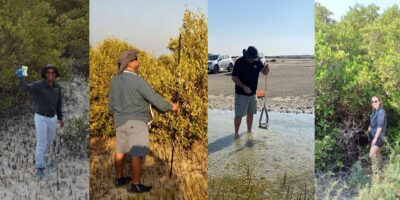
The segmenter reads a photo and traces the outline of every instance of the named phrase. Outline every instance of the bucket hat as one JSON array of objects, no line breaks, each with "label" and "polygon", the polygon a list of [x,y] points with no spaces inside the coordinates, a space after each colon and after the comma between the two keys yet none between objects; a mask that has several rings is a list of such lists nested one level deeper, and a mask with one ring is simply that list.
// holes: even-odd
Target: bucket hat
[{"label": "bucket hat", "polygon": [[60,76],[60,73],[59,73],[57,68],[56,65],[52,64],[47,64],[46,66],[41,68],[40,73],[42,78],[45,79],[46,79],[46,74],[48,69],[53,69],[55,73],[55,78],[56,78]]}]

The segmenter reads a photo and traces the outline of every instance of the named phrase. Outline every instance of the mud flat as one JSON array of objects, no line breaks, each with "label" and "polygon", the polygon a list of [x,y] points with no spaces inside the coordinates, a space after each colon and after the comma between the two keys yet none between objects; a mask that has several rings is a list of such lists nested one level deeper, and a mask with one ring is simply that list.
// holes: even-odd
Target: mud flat
[{"label": "mud flat", "polygon": [[25,114],[21,113],[1,121],[0,128],[0,199],[89,199],[89,166],[87,150],[88,134],[84,130],[87,126],[87,121],[88,99],[87,101],[88,87],[87,80],[83,78],[74,78],[71,82],[61,82],[64,93],[64,119],[65,125],[64,129],[58,129],[57,134],[45,158],[47,166],[45,171],[46,175],[43,179],[36,178],[34,163],[36,141],[35,136],[33,114],[31,110]]},{"label": "mud flat", "polygon": [[[271,69],[267,82],[267,95],[266,100],[268,109],[275,112],[298,113],[314,113],[314,75],[315,65],[313,59],[298,59],[276,58],[276,62],[269,62]],[[209,74],[208,79],[208,89],[209,93],[208,97],[209,103],[209,108],[214,109],[225,109],[232,110],[234,107],[234,84],[231,78],[231,73],[227,72],[223,72],[218,74]],[[261,74],[260,74],[258,82],[258,90],[264,90],[265,77]],[[261,102],[258,104],[259,108],[262,104]]]}]

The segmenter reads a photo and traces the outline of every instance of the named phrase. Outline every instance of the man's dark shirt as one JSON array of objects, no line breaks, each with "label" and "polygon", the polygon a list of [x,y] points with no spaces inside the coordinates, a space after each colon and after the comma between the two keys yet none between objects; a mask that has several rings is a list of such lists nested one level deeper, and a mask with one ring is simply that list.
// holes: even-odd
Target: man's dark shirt
[{"label": "man's dark shirt", "polygon": [[63,120],[62,107],[62,102],[61,87],[57,83],[53,82],[53,86],[49,86],[46,80],[42,80],[38,81],[28,84],[25,78],[20,78],[20,85],[23,91],[32,93],[34,104],[34,112],[46,116],[54,116],[54,114],[57,114],[57,120]]},{"label": "man's dark shirt", "polygon": [[255,95],[257,89],[259,73],[264,67],[261,61],[257,61],[251,64],[243,57],[239,57],[236,61],[233,69],[232,76],[237,76],[242,83],[249,87],[252,91],[253,92],[249,94],[244,91],[240,86],[236,85],[235,86],[235,93],[238,94],[250,96]]}]

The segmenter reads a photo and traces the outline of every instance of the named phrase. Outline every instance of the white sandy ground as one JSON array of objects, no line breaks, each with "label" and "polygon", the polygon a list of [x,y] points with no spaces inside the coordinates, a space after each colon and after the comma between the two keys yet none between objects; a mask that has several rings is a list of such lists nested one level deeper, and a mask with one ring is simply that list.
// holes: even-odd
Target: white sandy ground
[{"label": "white sandy ground", "polygon": [[[40,181],[35,175],[34,160],[36,143],[33,116],[33,112],[10,117],[0,123],[0,199],[89,199],[89,170],[87,146],[87,141],[88,137],[82,141],[76,141],[77,146],[80,147],[75,150],[69,150],[66,139],[61,139],[60,135],[65,134],[62,129],[57,129],[57,135],[46,156],[47,167],[45,171],[46,177]],[[61,82],[64,96],[64,120],[66,127],[71,119],[84,116],[84,120],[87,121],[88,99],[88,84],[86,79],[76,77],[70,82]]]}]

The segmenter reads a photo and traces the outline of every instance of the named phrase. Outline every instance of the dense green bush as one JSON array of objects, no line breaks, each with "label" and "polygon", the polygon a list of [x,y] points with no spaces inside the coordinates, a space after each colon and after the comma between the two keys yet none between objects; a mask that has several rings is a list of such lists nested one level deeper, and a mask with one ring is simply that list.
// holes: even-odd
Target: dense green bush
[{"label": "dense green bush", "polygon": [[[181,105],[181,111],[176,114],[172,113],[162,114],[156,112],[154,121],[152,125],[151,133],[155,133],[158,140],[163,141],[169,140],[172,134],[173,129],[177,129],[177,139],[183,146],[188,147],[196,140],[201,140],[206,141],[207,121],[207,73],[206,69],[207,47],[207,23],[204,15],[194,13],[190,11],[186,10],[184,14],[183,23],[179,30],[181,37],[181,59],[178,66],[178,37],[172,38],[169,43],[168,48],[172,51],[172,55],[165,55],[157,58],[152,55],[140,50],[139,58],[141,62],[141,67],[138,73],[161,95],[171,103],[177,93],[177,100]],[[90,48],[90,130],[93,135],[115,135],[112,117],[108,111],[108,95],[111,77],[116,73],[117,67],[117,60],[121,52],[135,47],[125,42],[115,39],[107,39],[95,48]]]},{"label": "dense green bush", "polygon": [[59,32],[59,39],[63,46],[62,57],[68,58],[71,70],[78,73],[88,76],[89,68],[89,5],[88,0],[75,0],[65,1],[59,0],[57,1],[52,1],[52,4],[55,8],[57,13],[59,14],[55,22],[57,31]]},{"label": "dense green bush", "polygon": [[[370,99],[374,94],[381,97],[388,116],[388,133],[389,143],[400,135],[400,131],[391,131],[400,126],[399,118],[400,108],[400,31],[400,12],[399,7],[395,5],[379,14],[379,9],[376,5],[364,6],[358,4],[352,7],[340,21],[336,21],[331,18],[331,11],[317,3],[316,8],[315,52],[316,66],[316,98],[315,102],[316,112],[316,169],[321,170],[329,170],[333,168],[349,167],[356,159],[357,152],[347,156],[348,144],[343,138],[356,139],[360,131],[365,133],[369,124],[369,113],[371,112]],[[330,156],[333,156],[327,164],[326,159]],[[351,151],[360,151],[355,146]],[[344,124],[354,123],[349,127]],[[341,129],[337,135],[336,129]]]},{"label": "dense green bush", "polygon": [[20,1],[0,0],[0,64],[0,81],[2,84],[0,87],[0,112],[4,112],[10,109],[19,109],[19,105],[24,101],[27,95],[21,95],[18,86],[18,80],[15,75],[15,71],[19,66],[24,65],[29,66],[28,77],[28,81],[34,81],[40,79],[39,69],[48,63],[52,63],[58,65],[62,75],[66,78],[70,77],[72,71],[85,72],[88,68],[88,0],[63,1],[38,0],[26,1]]}]

